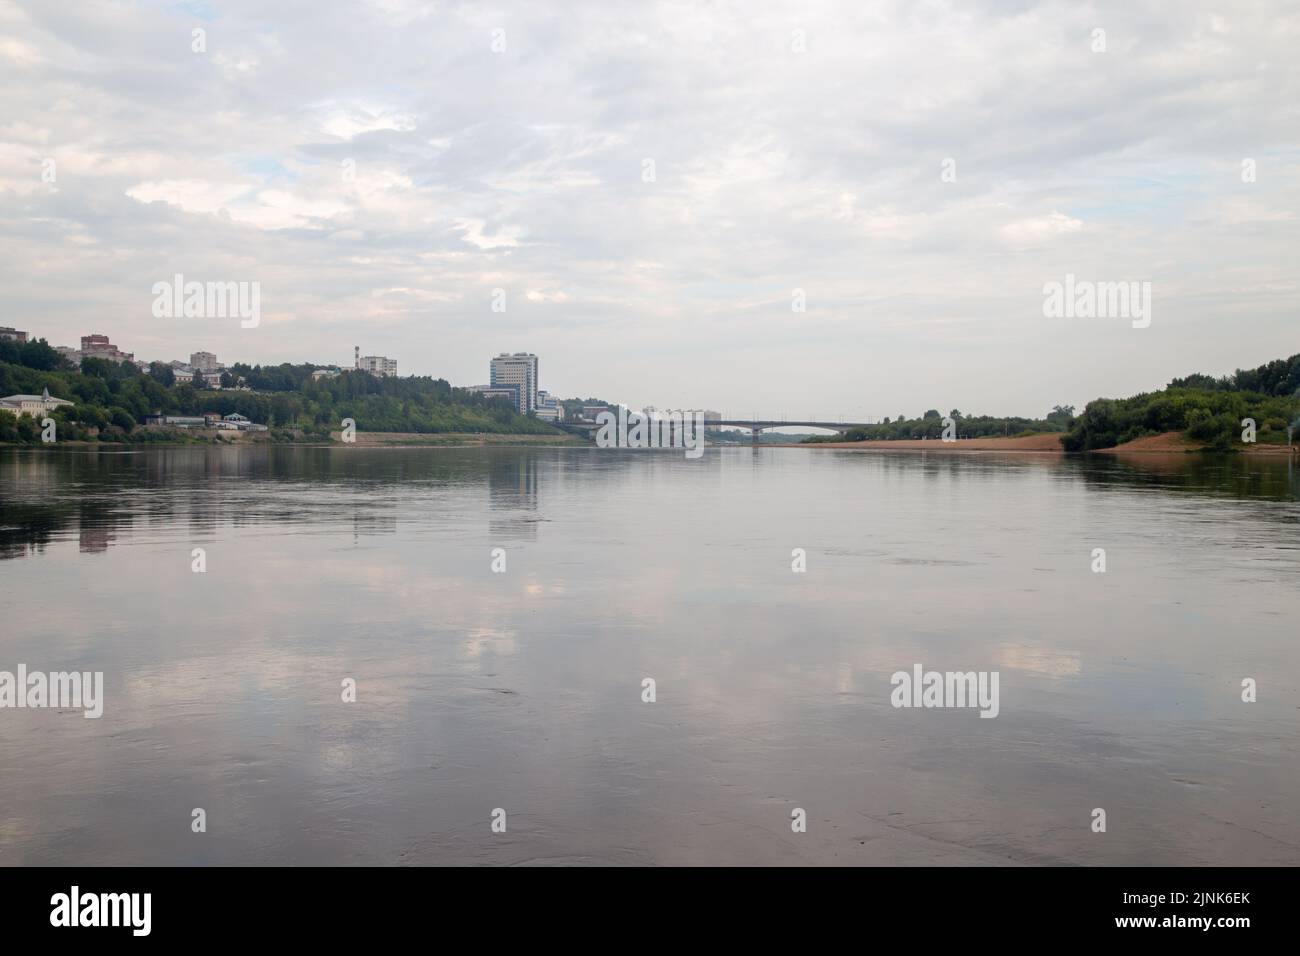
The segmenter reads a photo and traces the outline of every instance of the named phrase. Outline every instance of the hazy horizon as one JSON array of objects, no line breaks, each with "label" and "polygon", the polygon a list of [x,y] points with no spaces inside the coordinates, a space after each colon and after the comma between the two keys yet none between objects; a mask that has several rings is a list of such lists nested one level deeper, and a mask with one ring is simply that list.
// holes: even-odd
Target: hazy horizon
[{"label": "hazy horizon", "polygon": [[[480,385],[492,354],[526,350],[540,355],[540,385],[558,395],[770,417],[877,419],[957,407],[968,413],[1040,416],[1054,406],[1150,391],[1192,371],[1220,375],[1296,353],[1296,168],[1298,7],[1068,3],[645,5],[566,10],[375,0],[342,9],[297,3],[0,3],[0,272],[8,306],[0,320],[61,346],[96,331],[143,359],[173,359],[208,349],[223,361],[351,363],[352,348],[397,359],[400,372]],[[155,319],[151,286],[178,273],[194,281],[259,281],[263,315],[257,329],[226,319]],[[1043,286],[1070,274],[1095,282],[1150,281],[1154,314],[1147,329],[1123,319],[1045,319]],[[492,311],[494,289],[505,290],[505,312]],[[792,311],[794,289],[806,296],[806,312]]]}]

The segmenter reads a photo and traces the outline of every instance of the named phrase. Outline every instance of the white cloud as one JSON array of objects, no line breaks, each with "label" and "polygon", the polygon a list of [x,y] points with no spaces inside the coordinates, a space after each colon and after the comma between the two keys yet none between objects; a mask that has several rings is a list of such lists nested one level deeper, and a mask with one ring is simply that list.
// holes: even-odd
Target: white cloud
[{"label": "white cloud", "polygon": [[1030,217],[1007,223],[1001,227],[1000,233],[1004,240],[1013,245],[1021,246],[1042,243],[1063,235],[1080,232],[1084,227],[1084,223],[1080,220],[1056,211],[1044,215]]},{"label": "white cloud", "polygon": [[563,290],[531,289],[526,292],[526,297],[529,301],[536,302],[541,302],[562,303],[568,301],[568,296]]},{"label": "white cloud", "polygon": [[[264,311],[296,322],[270,322],[237,343],[246,361],[347,360],[352,345],[377,329],[405,369],[476,383],[490,354],[504,348],[542,353],[547,385],[564,394],[611,395],[658,405],[762,409],[785,389],[811,409],[920,413],[941,393],[966,410],[1024,412],[1157,386],[1174,375],[1252,365],[1294,351],[1297,170],[1295,45],[1300,18],[1283,2],[1233,8],[1198,0],[1172,7],[1150,0],[1079,7],[1054,2],[865,5],[827,0],[698,10],[675,3],[572,6],[559,19],[541,5],[492,10],[471,4],[391,0],[314,6],[311,18],[292,17],[258,0],[227,0],[208,27],[208,54],[190,51],[191,13],[159,6],[0,3],[0,62],[22,81],[0,85],[0,276],[11,312],[34,331],[64,345],[110,314],[115,342],[155,343],[167,359],[192,352],[188,329],[152,323],[139,291],[170,272],[263,279]],[[1151,278],[1164,297],[1165,331],[1118,343],[1105,327],[1042,323],[1041,284],[1069,272],[1098,279]],[[1090,53],[1090,30],[1106,23],[1108,53]],[[507,28],[508,52],[492,54],[490,29]],[[1240,182],[1241,158],[1257,159],[1258,182]],[[45,157],[59,164],[54,189],[39,181]],[[490,312],[492,289],[507,290],[508,312]],[[808,311],[791,312],[791,289],[806,289]],[[791,52],[793,28],[806,31],[806,53]],[[946,157],[956,159],[956,181],[939,178]]]},{"label": "white cloud", "polygon": [[523,228],[508,225],[492,228],[489,235],[489,228],[483,220],[465,219],[455,219],[452,224],[460,232],[465,241],[482,250],[492,250],[502,248],[515,248],[523,234]]},{"label": "white cloud", "polygon": [[248,185],[237,183],[216,183],[199,180],[164,180],[141,182],[126,190],[126,195],[143,203],[162,202],[167,203],[187,212],[209,214],[226,209],[231,202],[248,191]]}]

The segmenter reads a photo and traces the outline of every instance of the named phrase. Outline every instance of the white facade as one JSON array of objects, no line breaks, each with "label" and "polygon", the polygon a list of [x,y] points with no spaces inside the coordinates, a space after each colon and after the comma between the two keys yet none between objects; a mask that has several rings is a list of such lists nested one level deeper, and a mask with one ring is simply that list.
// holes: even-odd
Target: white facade
[{"label": "white facade", "polygon": [[173,370],[177,383],[191,383],[196,371],[202,373],[207,389],[221,389],[221,378],[224,373],[222,369],[208,371],[176,361],[169,364]]},{"label": "white facade", "polygon": [[357,368],[370,374],[384,377],[397,375],[397,360],[381,356],[362,356],[357,358]]},{"label": "white facade", "polygon": [[565,411],[557,398],[544,390],[539,390],[537,394],[538,399],[537,412],[537,417],[542,420],[556,422],[565,420]]},{"label": "white facade", "polygon": [[70,406],[75,404],[68,400],[51,397],[47,387],[41,395],[17,394],[0,398],[0,409],[15,415],[29,415],[36,416],[43,415],[62,406]]}]

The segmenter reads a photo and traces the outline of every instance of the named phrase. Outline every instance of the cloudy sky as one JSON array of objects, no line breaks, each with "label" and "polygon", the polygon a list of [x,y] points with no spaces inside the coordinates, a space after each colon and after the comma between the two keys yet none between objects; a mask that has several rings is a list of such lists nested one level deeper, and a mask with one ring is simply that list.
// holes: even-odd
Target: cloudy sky
[{"label": "cloudy sky", "polygon": [[[856,2],[455,4],[407,1],[0,2],[0,320],[65,345],[94,330],[142,358],[178,359],[205,348],[225,361],[350,363],[353,348],[397,358],[402,373],[432,374],[462,385],[486,382],[488,357],[503,350],[539,353],[542,384],[565,396],[716,408],[732,415],[872,419],[928,409],[1041,414],[1053,405],[1145,390],[1192,371],[1227,372],[1300,351],[1298,204],[1300,197],[1300,7],[1293,3]],[[260,282],[262,324],[243,330],[236,318],[154,318],[152,285],[179,273],[188,280]],[[1043,286],[1070,273],[1087,280],[1152,282],[1153,321],[1043,317]]]}]

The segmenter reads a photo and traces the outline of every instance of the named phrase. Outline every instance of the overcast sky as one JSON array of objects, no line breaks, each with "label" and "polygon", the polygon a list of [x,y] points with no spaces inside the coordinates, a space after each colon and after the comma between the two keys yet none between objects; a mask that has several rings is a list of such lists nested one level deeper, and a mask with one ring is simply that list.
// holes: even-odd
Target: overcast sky
[{"label": "overcast sky", "polygon": [[[0,0],[0,321],[66,345],[93,330],[144,359],[175,359],[204,348],[225,361],[351,363],[352,347],[398,359],[401,374],[435,374],[461,386],[486,382],[488,358],[503,350],[539,353],[541,385],[568,396],[717,409],[732,415],[873,419],[927,410],[1041,414],[1054,405],[1149,390],[1190,371],[1222,373],[1300,351],[1297,208],[1300,192],[1300,9],[1293,3],[653,3],[449,4],[408,0],[154,3]],[[247,330],[234,318],[154,318],[152,285],[179,272],[188,280],[260,282],[262,324]],[[1150,280],[1153,321],[1043,317],[1043,285],[1069,273],[1090,281]],[[493,289],[505,290],[505,312],[492,311]],[[792,310],[794,289],[806,295],[806,312]]]}]

